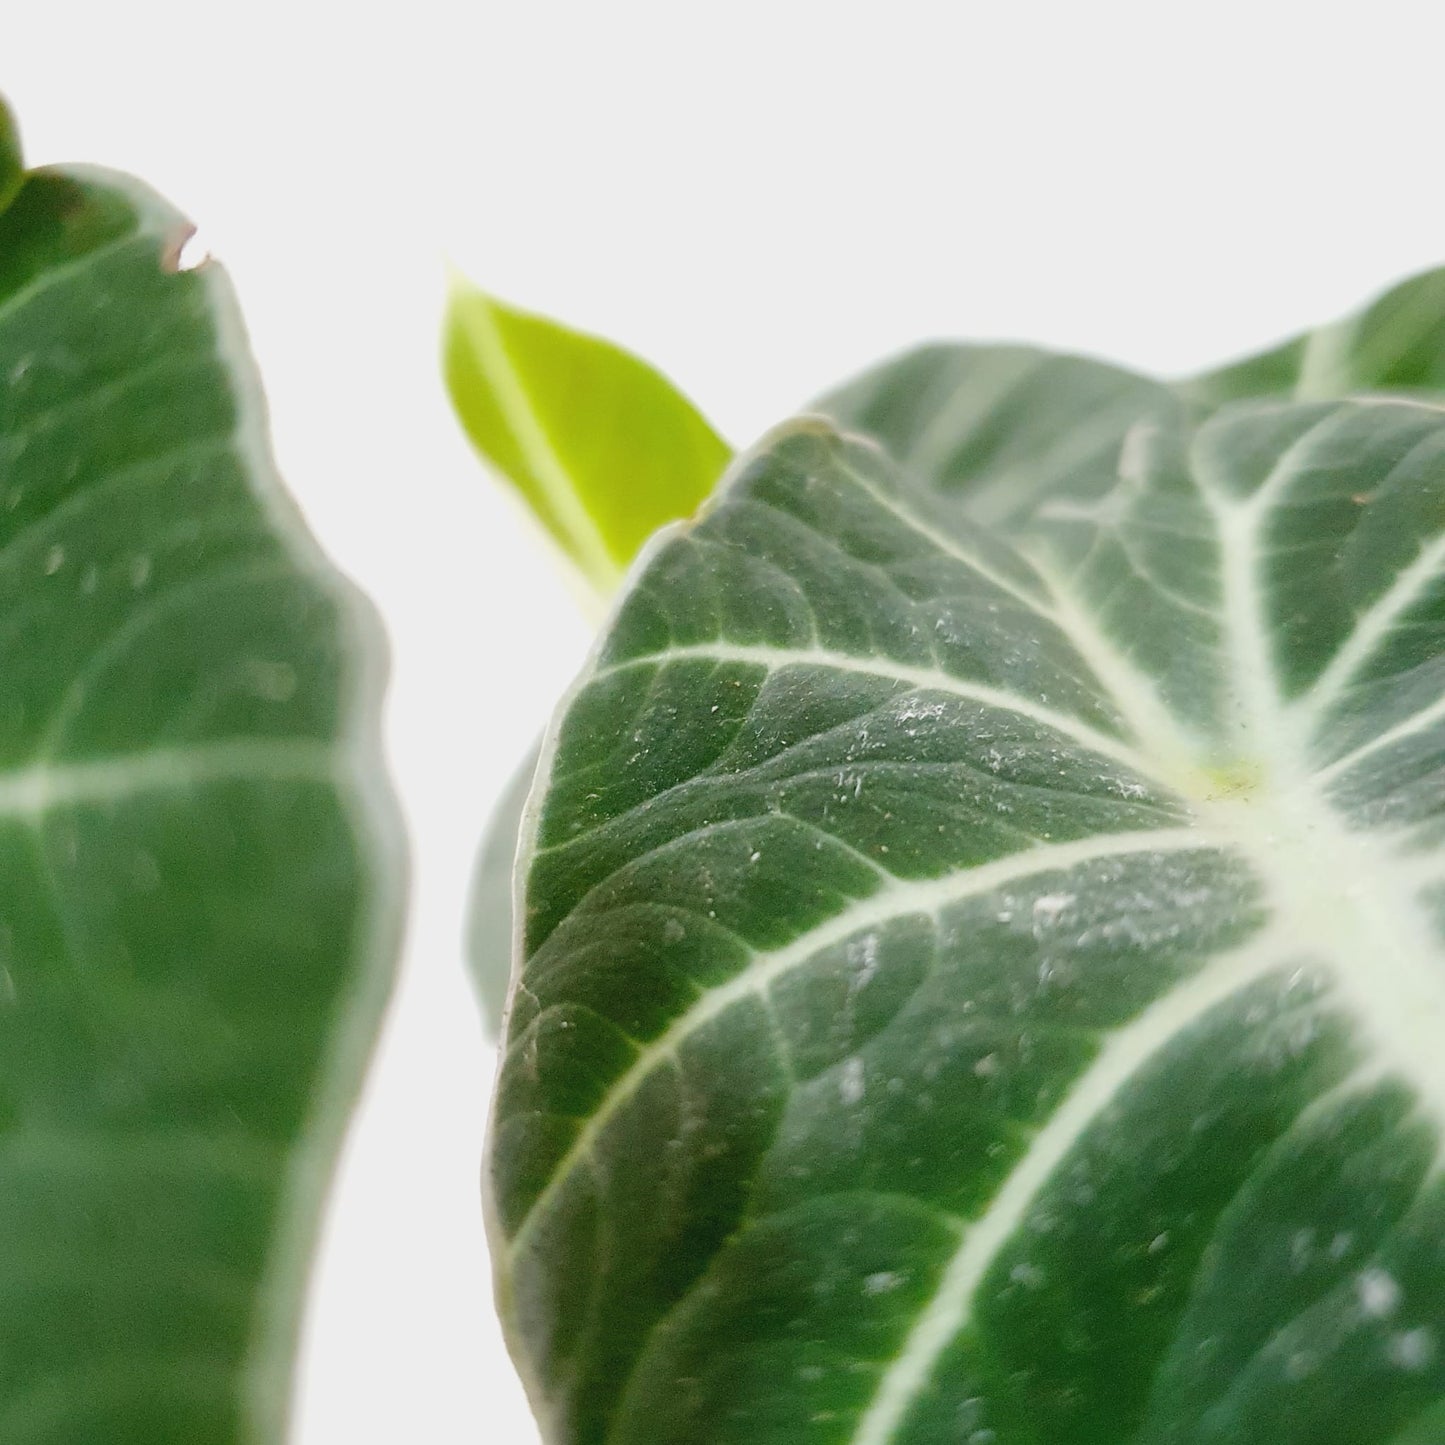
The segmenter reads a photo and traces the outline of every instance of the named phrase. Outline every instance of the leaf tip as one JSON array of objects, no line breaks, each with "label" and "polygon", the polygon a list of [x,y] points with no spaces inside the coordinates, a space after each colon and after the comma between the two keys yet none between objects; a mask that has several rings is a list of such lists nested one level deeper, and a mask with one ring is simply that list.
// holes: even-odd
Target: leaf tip
[{"label": "leaf tip", "polygon": [[24,179],[24,162],[19,130],[12,111],[4,95],[0,93],[0,210],[4,209],[14,197]]}]

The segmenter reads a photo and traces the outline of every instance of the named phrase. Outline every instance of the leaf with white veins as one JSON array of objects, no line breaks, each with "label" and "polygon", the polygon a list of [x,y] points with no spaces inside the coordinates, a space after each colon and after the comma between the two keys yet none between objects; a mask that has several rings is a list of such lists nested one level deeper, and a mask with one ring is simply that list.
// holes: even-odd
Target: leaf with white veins
[{"label": "leaf with white veins", "polygon": [[0,303],[0,823],[0,1439],[15,1445],[272,1445],[284,1432],[303,1286],[324,1190],[396,961],[401,852],[377,737],[383,646],[374,616],[319,552],[274,473],[257,382],[228,280],[215,264],[179,268],[187,221],[145,186],[126,177],[77,167],[23,172],[3,104],[0,111]]},{"label": "leaf with white veins", "polygon": [[921,475],[816,422],[789,426],[740,463],[700,522],[659,540],[549,737],[523,838],[525,939],[495,1108],[488,1178],[501,1301],[549,1441],[597,1445],[1415,1445],[1445,1415],[1445,938],[1445,657],[1445,411],[1406,402],[1236,406],[1191,432],[1170,420],[1136,429],[1112,490],[1057,491],[1009,541],[966,519]]},{"label": "leaf with white veins", "polygon": [[1023,523],[1042,502],[1060,497],[1095,499],[1113,487],[1119,456],[1135,426],[1175,426],[1237,400],[1272,398],[1326,400],[1374,390],[1435,397],[1445,391],[1445,268],[1403,281],[1355,314],[1199,377],[1169,383],[1089,358],[1056,354],[1026,346],[948,343],[922,346],[871,368],[818,401],[818,410],[849,430],[874,438],[920,482],[930,482],[938,507],[993,526]]}]

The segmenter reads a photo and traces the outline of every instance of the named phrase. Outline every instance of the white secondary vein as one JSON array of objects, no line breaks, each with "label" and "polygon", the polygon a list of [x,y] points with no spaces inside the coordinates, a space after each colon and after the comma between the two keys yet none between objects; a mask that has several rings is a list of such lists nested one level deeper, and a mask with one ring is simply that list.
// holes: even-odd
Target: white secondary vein
[{"label": "white secondary vein", "polygon": [[53,808],[118,801],[145,792],[184,789],[222,781],[324,781],[340,777],[339,745],[318,740],[287,738],[245,738],[157,749],[94,759],[64,759],[35,763],[0,775],[0,817],[39,819]]},{"label": "white secondary vein", "polygon": [[1045,601],[1037,592],[1031,593],[1016,579],[1007,576],[985,561],[979,553],[922,518],[897,497],[881,491],[873,480],[845,463],[840,463],[842,471],[852,480],[878,505],[946,555],[953,558],[1039,615],[1048,618],[1049,612]]},{"label": "white secondary vein", "polygon": [[970,1228],[944,1270],[934,1294],[917,1319],[897,1356],[888,1365],[850,1441],[850,1445],[887,1445],[930,1378],[944,1351],[969,1320],[976,1293],[993,1262],[1021,1226],[1045,1184],[1125,1085],[1147,1061],[1213,1009],[1252,982],[1283,966],[1291,940],[1272,928],[1235,952],[1221,957],[1153,1003],[1128,1024],[1108,1035],[1090,1067],[1081,1075],[994,1196],[988,1208]]},{"label": "white secondary vein", "polygon": [[1320,769],[1313,775],[1316,785],[1324,784],[1343,772],[1351,769],[1371,755],[1430,727],[1434,724],[1445,720],[1445,695],[1434,702],[1370,738]]},{"label": "white secondary vein", "polygon": [[[1136,854],[1219,849],[1221,840],[1195,828],[1175,828],[1097,835],[1066,843],[1040,845],[976,867],[925,881],[900,882],[883,887],[779,949],[756,955],[737,977],[705,991],[658,1036],[638,1051],[630,1065],[608,1088],[555,1168],[510,1240],[513,1258],[524,1251],[531,1231],[579,1163],[588,1157],[604,1129],[656,1068],[674,1061],[683,1042],[734,1005],[764,993],[774,981],[825,949],[871,928],[911,915],[935,916],[946,906],[1014,882],[1093,861]],[[527,1047],[525,1039],[513,1045],[513,1050]]]},{"label": "white secondary vein", "polygon": [[963,375],[924,427],[920,428],[902,461],[910,470],[934,476],[949,457],[958,450],[963,439],[971,435],[1026,381],[1039,369],[1040,357],[1030,351],[999,351],[985,357],[974,353],[959,357],[966,363]]},{"label": "white secondary vein", "polygon": [[1294,709],[1311,728],[1317,728],[1333,708],[1361,668],[1378,649],[1413,604],[1421,599],[1433,583],[1439,585],[1441,569],[1445,562],[1445,534],[1420,551],[1412,563],[1400,571],[1394,582],[1372,606],[1358,616],[1350,633],[1311,687],[1294,705]]},{"label": "white secondary vein", "polygon": [[0,298],[0,329],[36,297],[83,274],[116,252],[125,248],[142,239],[152,239],[142,230],[134,229],[114,238],[87,252],[41,271],[9,296]]},{"label": "white secondary vein", "polygon": [[[1288,487],[1328,418],[1289,446],[1258,493],[1244,501],[1232,501],[1219,490],[1204,488],[1221,533],[1226,641],[1249,755],[1263,763],[1262,780],[1249,796],[1200,805],[1198,814],[1245,851],[1262,877],[1276,917],[1286,921],[1291,933],[1325,961],[1366,1047],[1411,1087],[1438,1127],[1445,1129],[1445,1050],[1438,1044],[1445,1027],[1445,954],[1432,919],[1423,911],[1409,871],[1398,866],[1388,838],[1348,829],[1308,772],[1305,725],[1311,718],[1286,705],[1268,649],[1270,620],[1262,564],[1261,528],[1273,503]],[[1427,564],[1424,553],[1371,611],[1373,636],[1377,638],[1420,585]],[[1354,670],[1348,659],[1341,667],[1341,680]],[[1356,655],[1367,655],[1369,643],[1361,643]]]},{"label": "white secondary vein", "polygon": [[1199,750],[1198,743],[1164,704],[1154,683],[1148,679],[1102,630],[1069,583],[1041,553],[1029,556],[1054,598],[1053,619],[1066,636],[1150,758],[1171,777],[1187,774]]},{"label": "white secondary vein", "polygon": [[819,647],[804,648],[720,642],[677,645],[661,653],[638,657],[598,670],[598,678],[632,667],[664,665],[679,660],[697,659],[762,666],[774,671],[793,666],[823,668],[900,681],[916,688],[943,692],[1027,718],[1060,733],[1078,745],[1112,758],[1144,776],[1157,777],[1149,758],[1121,739],[1108,735],[1077,718],[1024,695],[957,677],[937,668],[901,663],[885,656],[847,653]]}]

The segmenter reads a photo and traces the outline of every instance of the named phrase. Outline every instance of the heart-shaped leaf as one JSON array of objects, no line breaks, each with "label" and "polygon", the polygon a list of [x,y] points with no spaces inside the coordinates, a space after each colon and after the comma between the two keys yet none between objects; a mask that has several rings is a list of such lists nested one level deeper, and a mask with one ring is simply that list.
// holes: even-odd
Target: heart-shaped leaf
[{"label": "heart-shaped leaf", "polygon": [[595,1445],[1419,1445],[1445,1429],[1445,972],[1441,760],[1445,752],[1445,411],[1426,405],[1378,402],[1233,406],[1195,430],[1173,420],[1131,429],[1112,491],[1058,489],[1010,539],[967,519],[934,482],[815,422],[788,427],[740,465],[700,523],[658,545],[548,740],[540,766],[547,785],[524,829],[525,935],[494,1119],[488,1181],[502,1304],[549,1440]]},{"label": "heart-shaped leaf", "polygon": [[[397,844],[375,739],[382,644],[371,614],[320,555],[273,474],[260,398],[228,280],[215,265],[178,270],[185,220],[142,185],[117,175],[70,168],[29,173],[0,214],[0,639],[6,683],[0,709],[0,1212],[6,1300],[0,1315],[0,1439],[116,1445],[256,1445],[281,1439],[302,1284],[323,1190],[394,964],[399,909]],[[0,177],[10,163],[9,127],[0,122]]]}]

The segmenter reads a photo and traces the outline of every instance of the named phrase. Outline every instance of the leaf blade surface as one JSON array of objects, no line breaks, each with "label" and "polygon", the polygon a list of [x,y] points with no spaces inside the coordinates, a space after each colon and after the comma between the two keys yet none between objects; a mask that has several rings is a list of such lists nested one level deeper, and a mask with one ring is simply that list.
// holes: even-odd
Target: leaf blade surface
[{"label": "leaf blade surface", "polygon": [[73,167],[27,173],[0,216],[0,578],[7,699],[0,722],[0,831],[4,836],[0,1107],[5,1135],[0,1214],[9,1244],[0,1332],[0,1434],[14,1440],[279,1441],[283,1432],[303,1282],[324,1188],[395,963],[401,865],[392,805],[382,782],[376,731],[383,647],[373,615],[323,558],[282,489],[269,457],[262,403],[228,281],[217,266],[178,270],[187,222],[137,181]]},{"label": "leaf blade surface", "polygon": [[1054,494],[1009,541],[938,505],[933,481],[813,422],[785,429],[739,467],[699,523],[658,543],[549,740],[527,858],[525,944],[494,1118],[490,1174],[497,1253],[512,1336],[552,1439],[634,1445],[693,1440],[925,1445],[971,1437],[1009,1445],[1186,1441],[1382,1445],[1439,1402],[1445,1305],[1438,1240],[1445,1006],[1433,762],[1445,731],[1437,644],[1445,502],[1439,410],[1379,402],[1237,407],[1195,429],[1164,423],[1139,430],[1112,491]]}]

